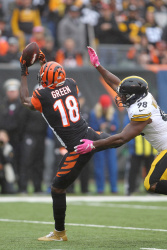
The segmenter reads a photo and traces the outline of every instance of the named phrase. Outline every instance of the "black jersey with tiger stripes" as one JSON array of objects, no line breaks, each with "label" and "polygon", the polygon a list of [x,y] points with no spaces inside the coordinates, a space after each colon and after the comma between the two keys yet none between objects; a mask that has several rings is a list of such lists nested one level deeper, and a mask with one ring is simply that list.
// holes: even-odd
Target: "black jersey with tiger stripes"
[{"label": "black jersey with tiger stripes", "polygon": [[74,151],[74,146],[78,144],[81,138],[83,138],[86,133],[88,128],[88,124],[86,122],[83,118],[80,112],[80,106],[78,98],[78,89],[76,83],[73,79],[66,78],[65,83],[62,85],[53,89],[49,88],[39,88],[35,93],[41,104],[42,108],[42,114],[44,118],[53,130],[57,135],[63,146],[64,146],[70,151]]}]

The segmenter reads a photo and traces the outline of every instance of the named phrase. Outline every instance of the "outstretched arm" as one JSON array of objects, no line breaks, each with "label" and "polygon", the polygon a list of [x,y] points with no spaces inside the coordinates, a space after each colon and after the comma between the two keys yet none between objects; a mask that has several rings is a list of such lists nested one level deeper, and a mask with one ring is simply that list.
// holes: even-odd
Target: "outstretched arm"
[{"label": "outstretched arm", "polygon": [[75,147],[75,151],[78,153],[83,154],[90,152],[94,149],[98,149],[103,150],[109,148],[114,148],[120,146],[121,146],[135,137],[141,133],[144,128],[150,121],[150,118],[149,120],[140,122],[131,121],[123,130],[121,133],[111,136],[105,139],[94,141],[88,140],[83,139],[82,142],[84,142],[84,143]]},{"label": "outstretched arm", "polygon": [[31,102],[31,97],[29,95],[28,85],[27,80],[27,76],[29,73],[28,74],[28,69],[26,65],[26,61],[23,61],[21,56],[20,60],[21,70],[21,80],[20,95],[20,99],[22,104],[26,107],[32,110],[36,110],[35,109]]},{"label": "outstretched arm", "polygon": [[[21,101],[24,106],[32,110],[36,110],[32,104],[31,101],[31,97],[29,95],[28,85],[27,81],[28,69],[26,65],[26,61],[22,59],[22,55],[20,58],[21,70],[21,80],[20,97]],[[47,62],[45,56],[45,54],[40,50],[39,56],[38,58],[41,66],[45,64]]]},{"label": "outstretched arm", "polygon": [[117,88],[119,84],[122,81],[119,78],[107,70],[102,66],[100,64],[99,59],[94,49],[88,46],[87,49],[88,47],[88,51],[90,58],[91,64],[97,69],[102,76],[106,83],[116,92],[117,92]]},{"label": "outstretched arm", "polygon": [[148,124],[148,119],[147,121],[140,122],[142,121],[136,122],[137,121],[132,121],[123,129],[121,133],[117,134],[102,140],[96,141],[93,144],[95,148],[106,149],[104,148],[116,147],[121,146],[137,136],[140,135],[145,126]]},{"label": "outstretched arm", "polygon": [[31,96],[30,98],[29,93],[27,81],[27,76],[21,76],[21,81],[20,94],[20,98],[23,105],[28,108],[32,110],[36,110],[35,109],[31,102]]}]

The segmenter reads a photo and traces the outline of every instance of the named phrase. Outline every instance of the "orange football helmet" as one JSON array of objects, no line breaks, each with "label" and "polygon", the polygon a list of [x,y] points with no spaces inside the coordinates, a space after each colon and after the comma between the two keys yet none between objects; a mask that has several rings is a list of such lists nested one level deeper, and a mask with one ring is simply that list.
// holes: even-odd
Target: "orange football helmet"
[{"label": "orange football helmet", "polygon": [[57,87],[63,84],[65,80],[66,74],[64,69],[59,63],[52,61],[45,63],[41,68],[39,72],[37,77],[38,79],[39,84],[46,88],[47,87]]}]

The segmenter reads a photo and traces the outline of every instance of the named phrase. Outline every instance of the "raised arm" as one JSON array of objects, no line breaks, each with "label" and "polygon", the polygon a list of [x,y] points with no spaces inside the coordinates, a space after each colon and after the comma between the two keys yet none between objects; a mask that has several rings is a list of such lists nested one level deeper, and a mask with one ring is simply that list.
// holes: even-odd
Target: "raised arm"
[{"label": "raised arm", "polygon": [[28,85],[27,80],[27,76],[29,73],[28,74],[28,69],[26,65],[26,61],[23,61],[21,56],[20,60],[21,70],[21,80],[20,95],[20,99],[22,104],[26,107],[32,110],[35,110],[34,107],[31,102],[31,97],[29,95]]},{"label": "raised arm", "polygon": [[[36,110],[32,104],[31,101],[31,97],[29,95],[28,85],[27,81],[28,69],[26,65],[26,61],[22,59],[22,55],[20,58],[21,72],[21,81],[20,94],[20,98],[23,105],[28,108],[32,110]],[[38,58],[41,66],[46,63],[46,61],[45,54],[40,50],[39,56]]]},{"label": "raised arm", "polygon": [[119,84],[122,81],[119,78],[107,70],[102,66],[100,64],[99,59],[94,49],[90,47],[86,47],[88,48],[88,52],[90,57],[91,64],[97,69],[107,84],[116,92],[117,92],[117,88]]}]

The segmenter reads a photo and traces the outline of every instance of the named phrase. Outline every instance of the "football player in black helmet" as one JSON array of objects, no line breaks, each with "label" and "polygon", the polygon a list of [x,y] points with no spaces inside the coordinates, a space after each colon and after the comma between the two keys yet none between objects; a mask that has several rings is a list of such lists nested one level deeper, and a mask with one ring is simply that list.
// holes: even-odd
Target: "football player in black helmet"
[{"label": "football player in black helmet", "polygon": [[148,93],[148,83],[142,78],[138,76],[129,76],[131,77],[127,77],[121,81],[118,87],[117,91],[117,95],[115,99],[116,103],[118,107],[122,105],[124,107],[128,107],[134,103],[137,101],[135,100],[140,100],[145,97]]},{"label": "football player in black helmet", "polygon": [[90,47],[88,47],[88,51],[90,58],[91,63],[99,72],[108,85],[117,93],[116,102],[118,106],[122,105],[127,109],[130,122],[120,133],[101,140],[95,141],[84,139],[80,141],[84,143],[75,147],[75,151],[78,153],[83,154],[90,152],[95,149],[101,150],[114,147],[112,148],[118,147],[124,144],[132,139],[138,135],[142,134],[152,145],[159,153],[159,154],[152,164],[149,172],[145,179],[144,184],[146,190],[157,193],[162,194],[167,194],[167,176],[166,172],[167,162],[167,121],[166,116],[160,109],[152,95],[148,91],[148,85],[146,81],[142,78],[138,76],[131,76],[127,77],[121,81],[119,78],[101,66],[97,55],[95,51]]}]

